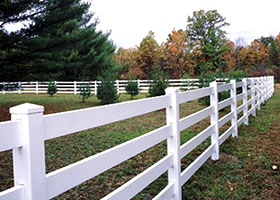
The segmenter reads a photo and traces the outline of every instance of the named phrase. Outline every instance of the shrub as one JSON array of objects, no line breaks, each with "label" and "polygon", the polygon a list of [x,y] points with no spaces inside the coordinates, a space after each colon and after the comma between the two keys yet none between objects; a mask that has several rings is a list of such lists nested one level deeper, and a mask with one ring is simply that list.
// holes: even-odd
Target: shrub
[{"label": "shrub", "polygon": [[1,90],[6,91],[13,91],[21,89],[21,87],[19,83],[0,83],[0,90],[3,91]]},{"label": "shrub", "polygon": [[139,89],[138,84],[136,81],[128,81],[128,82],[125,87],[126,92],[129,94],[130,94],[132,100],[133,96],[134,96],[138,95],[140,91],[140,87]]},{"label": "shrub", "polygon": [[102,82],[98,84],[97,91],[97,97],[101,102],[101,104],[106,104],[115,103],[119,97],[119,96],[117,93],[117,89],[115,86],[115,80],[116,74],[109,70],[105,70],[98,78],[99,82],[100,81]]},{"label": "shrub", "polygon": [[80,85],[79,90],[80,94],[82,97],[82,102],[85,102],[85,99],[89,98],[91,95],[91,90],[90,83],[86,83],[88,84],[84,84]]},{"label": "shrub", "polygon": [[148,92],[150,97],[158,96],[163,95],[165,95],[165,90],[168,86],[168,78],[166,74],[162,71],[160,70],[152,76],[153,78],[151,82],[150,80],[150,85],[149,90]]},{"label": "shrub", "polygon": [[54,96],[57,92],[57,87],[55,82],[53,81],[52,81],[48,83],[48,88],[47,92],[50,96]]}]

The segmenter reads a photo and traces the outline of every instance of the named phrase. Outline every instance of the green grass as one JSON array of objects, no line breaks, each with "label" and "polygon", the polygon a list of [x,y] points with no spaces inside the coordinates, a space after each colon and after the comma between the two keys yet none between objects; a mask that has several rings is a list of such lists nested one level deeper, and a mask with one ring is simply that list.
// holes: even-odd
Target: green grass
[{"label": "green grass", "polygon": [[[279,159],[279,144],[280,138],[278,121],[280,116],[280,92],[278,89],[276,95],[263,106],[261,111],[257,112],[257,118],[251,117],[249,127],[242,125],[239,129],[239,139],[229,138],[221,147],[220,160],[214,162],[209,159],[183,187],[183,199],[279,199],[279,171],[280,166]],[[155,112],[93,129],[46,141],[46,167],[48,172],[58,169],[134,138],[157,128],[165,124],[165,110]],[[55,198],[56,199],[99,199],[112,191],[146,169],[166,155],[166,141],[159,144],[88,181]],[[81,99],[74,95],[58,95],[52,98],[46,95],[12,95],[0,95],[0,108],[5,114],[0,115],[0,121],[9,119],[8,108],[26,101],[45,106],[46,113],[50,113],[76,109],[99,105],[99,101],[95,97],[91,97],[86,103],[80,103]],[[12,160],[11,151],[0,153],[0,191],[12,187]],[[134,199],[150,199],[167,185],[167,172],[137,195]],[[181,143],[184,143],[209,125],[209,118],[181,132]],[[211,141],[207,140],[182,160],[182,170],[186,167],[209,146]],[[180,105],[181,118],[204,108],[205,106],[196,101]],[[130,100],[128,95],[121,95],[120,101]],[[278,165],[278,170],[272,170],[272,165]],[[135,98],[144,98],[146,95],[139,95]],[[220,129],[225,130],[226,126]]]}]

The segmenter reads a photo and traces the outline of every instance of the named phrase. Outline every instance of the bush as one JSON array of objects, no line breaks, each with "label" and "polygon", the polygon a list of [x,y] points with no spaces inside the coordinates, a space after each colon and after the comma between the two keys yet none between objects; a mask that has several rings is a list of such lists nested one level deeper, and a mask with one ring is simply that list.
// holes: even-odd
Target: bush
[{"label": "bush", "polygon": [[55,82],[53,81],[48,83],[48,88],[47,92],[50,96],[54,96],[57,92],[57,87]]},{"label": "bush", "polygon": [[91,90],[90,83],[86,83],[88,84],[84,84],[80,85],[79,90],[80,94],[82,97],[82,102],[85,102],[85,99],[89,98],[91,95]]},{"label": "bush", "polygon": [[102,75],[98,77],[98,80],[102,82],[98,84],[97,91],[97,97],[101,102],[101,104],[106,104],[115,103],[119,97],[119,96],[117,93],[117,89],[115,86],[115,80],[116,74],[109,70],[107,70],[101,74]]},{"label": "bush", "polygon": [[3,91],[13,91],[21,89],[21,88],[20,84],[16,83],[1,83],[0,86],[0,90]]},{"label": "bush", "polygon": [[166,74],[162,71],[161,70],[156,73],[156,74],[152,76],[153,78],[153,79],[150,83],[149,91],[148,92],[150,97],[158,96],[163,95],[165,95],[165,90],[168,86],[168,78]]},{"label": "bush", "polygon": [[128,81],[128,82],[125,87],[126,92],[129,94],[130,94],[132,100],[133,96],[134,96],[138,95],[140,91],[140,87],[139,89],[138,84],[136,81]]}]

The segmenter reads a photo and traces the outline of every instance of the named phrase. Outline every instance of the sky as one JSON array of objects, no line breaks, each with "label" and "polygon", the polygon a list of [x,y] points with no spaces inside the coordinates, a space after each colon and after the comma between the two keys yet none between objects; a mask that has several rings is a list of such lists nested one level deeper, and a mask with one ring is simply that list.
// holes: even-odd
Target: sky
[{"label": "sky", "polygon": [[148,33],[151,29],[155,33],[155,37],[158,43],[165,42],[169,34],[175,29],[186,29],[188,16],[192,16],[193,12],[203,9],[206,11],[215,9],[223,16],[230,25],[226,28],[227,36],[230,40],[234,41],[238,38],[244,38],[248,45],[250,42],[263,36],[276,36],[280,31],[280,0],[192,0],[87,0],[93,4],[90,9],[100,21],[96,29],[106,32],[111,31],[110,39],[113,40],[114,44],[118,47],[128,48],[138,46],[142,40]]}]

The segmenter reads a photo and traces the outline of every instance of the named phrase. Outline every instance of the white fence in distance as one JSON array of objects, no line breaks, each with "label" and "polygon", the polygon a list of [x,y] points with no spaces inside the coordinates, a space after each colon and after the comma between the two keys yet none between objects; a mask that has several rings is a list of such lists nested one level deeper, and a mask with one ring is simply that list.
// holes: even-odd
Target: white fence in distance
[{"label": "white fence in distance", "polygon": [[[13,84],[17,84],[19,87],[20,85],[19,89],[12,91],[6,91],[2,89],[1,93],[3,94],[10,93],[19,93],[17,94],[26,93],[32,93],[34,94],[47,93],[48,85],[49,82],[45,81],[43,82],[3,82],[0,84],[4,85]],[[79,87],[84,84],[90,84],[91,90],[92,93],[96,95],[97,93],[97,87],[100,82],[101,81],[55,81],[55,82],[57,86],[57,93],[60,94],[78,94],[79,92]],[[186,90],[194,89],[198,88],[199,83],[199,79],[170,79],[169,82],[169,86],[176,87]],[[140,89],[140,93],[148,93],[149,88],[150,84],[149,80],[133,80],[138,83],[138,88]],[[128,80],[116,80],[115,85],[117,89],[118,94],[122,93],[126,93],[125,88],[125,87],[128,82]]]},{"label": "white fence in distance", "polygon": [[[238,136],[238,127],[242,124],[248,124],[248,117],[256,114],[256,109],[260,109],[261,104],[270,98],[274,92],[274,77],[269,77],[243,79],[241,83],[231,79],[230,84],[217,85],[216,81],[211,83],[210,87],[185,92],[181,92],[176,88],[168,88],[165,95],[161,96],[103,106],[53,114],[43,115],[44,107],[31,104],[23,104],[10,108],[11,121],[0,122],[0,152],[13,149],[14,187],[4,191],[0,192],[0,200],[41,200],[50,199],[86,181],[167,139],[167,155],[162,159],[102,199],[109,199],[120,200],[129,199],[137,194],[164,173],[168,170],[168,185],[153,199],[174,199],[178,200],[182,199],[181,188],[188,180],[203,164],[210,157],[214,160],[219,159],[219,147],[231,134],[234,138]],[[166,125],[136,138],[47,174],[45,168],[45,154],[44,141],[92,128],[159,110],[166,108]],[[209,95],[211,103],[209,107],[183,118],[179,119],[179,104],[197,99]],[[209,116],[212,124],[183,145],[180,145],[180,132]],[[209,137],[211,137],[211,145],[183,171],[181,171],[181,159]],[[230,90],[231,97],[218,103],[218,93]],[[220,119],[218,111],[228,106],[232,109],[229,113]],[[219,135],[219,128],[229,121],[231,121],[231,126],[223,133]],[[237,101],[242,99],[243,104],[237,108]],[[236,89],[242,87],[242,94],[237,94]],[[243,111],[242,117],[238,120],[237,115]]]}]

